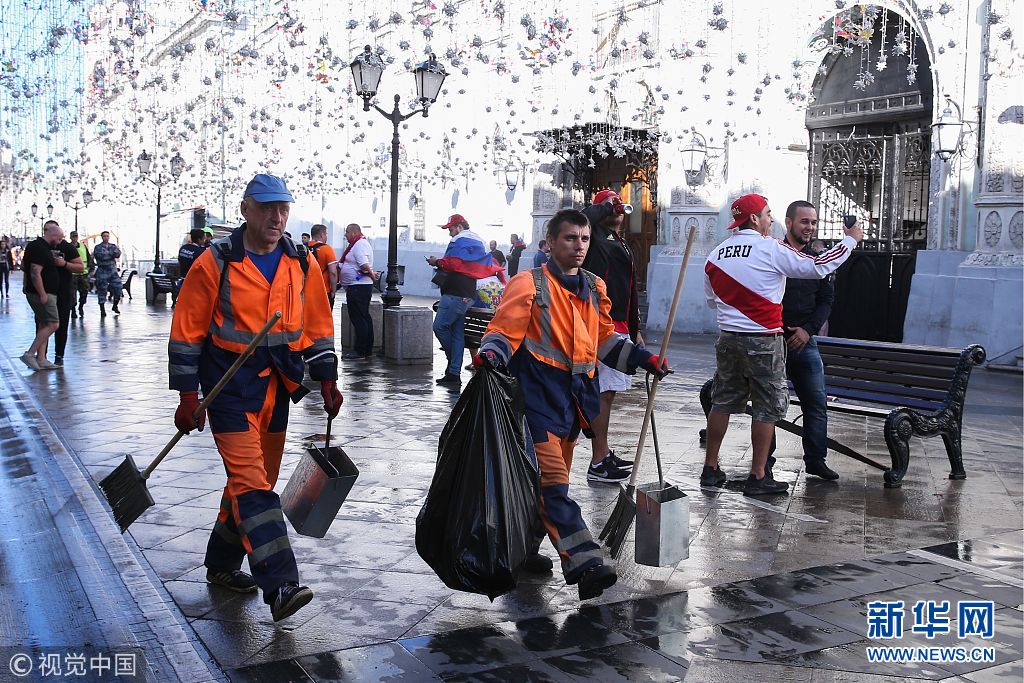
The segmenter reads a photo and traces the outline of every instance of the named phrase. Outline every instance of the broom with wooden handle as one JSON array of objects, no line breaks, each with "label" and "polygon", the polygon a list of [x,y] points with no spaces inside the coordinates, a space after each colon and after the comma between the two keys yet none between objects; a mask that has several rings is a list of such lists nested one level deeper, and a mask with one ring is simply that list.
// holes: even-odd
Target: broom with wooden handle
[{"label": "broom with wooden handle", "polygon": [[[599,539],[604,541],[612,558],[617,557],[636,516],[635,488],[637,476],[648,430],[653,415],[654,401],[660,379],[656,376],[652,383],[635,457],[634,466],[628,484],[620,487],[615,507],[600,534]],[[689,261],[696,232],[696,226],[691,226],[688,236],[684,256],[679,271],[675,290],[667,320],[665,333],[660,345],[659,359],[665,358],[675,319],[675,315],[680,298],[686,270]]]},{"label": "broom with wooden handle", "polygon": [[[143,472],[139,471],[131,455],[126,455],[125,461],[98,483],[109,504],[122,533],[150,507],[156,503],[147,489],[146,481],[158,465],[186,433],[179,430]],[[210,392],[206,394],[196,411],[195,418],[202,414],[239,369],[266,337],[283,315],[278,310],[256,335]]]}]

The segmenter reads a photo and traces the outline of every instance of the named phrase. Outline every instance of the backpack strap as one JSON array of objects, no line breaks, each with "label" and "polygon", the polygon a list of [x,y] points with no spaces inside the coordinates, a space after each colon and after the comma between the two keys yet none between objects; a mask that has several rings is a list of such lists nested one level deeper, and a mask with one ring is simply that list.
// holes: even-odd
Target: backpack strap
[{"label": "backpack strap", "polygon": [[589,271],[581,268],[580,271],[583,275],[591,294],[591,301],[596,312],[600,310],[600,296],[596,282],[596,275]]},{"label": "backpack strap", "polygon": [[218,292],[222,294],[227,275],[227,262],[231,260],[232,254],[232,247],[230,235],[215,240],[212,244],[214,251],[215,260],[219,269],[220,274],[218,286]]},{"label": "backpack strap", "polygon": [[300,242],[296,243],[292,240],[292,245],[296,252],[303,275],[303,284],[305,284],[306,277],[308,273],[309,265],[308,259],[310,252],[309,248]]},{"label": "backpack strap", "polygon": [[543,272],[543,266],[530,269],[535,287],[535,302],[540,308],[545,309],[549,308],[550,304],[550,293],[545,280],[545,276]]}]

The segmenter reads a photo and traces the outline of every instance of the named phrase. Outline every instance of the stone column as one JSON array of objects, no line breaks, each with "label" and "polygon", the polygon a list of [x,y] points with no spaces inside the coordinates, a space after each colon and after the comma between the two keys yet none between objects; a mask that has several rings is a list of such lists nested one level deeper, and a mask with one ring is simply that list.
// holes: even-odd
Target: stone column
[{"label": "stone column", "polygon": [[709,251],[720,241],[719,228],[719,210],[711,204],[704,188],[690,189],[676,186],[672,189],[663,224],[662,245],[652,247],[648,278],[648,329],[665,330],[680,265],[684,256],[687,238],[691,227],[696,227],[695,241],[685,279],[684,288],[673,329],[683,332],[713,332],[717,330],[714,314],[706,305],[703,293],[703,268]]},{"label": "stone column", "polygon": [[536,252],[539,241],[545,237],[547,221],[563,206],[571,206],[571,192],[567,202],[565,189],[566,175],[561,165],[557,161],[540,165],[536,174],[533,189],[532,227],[531,232],[520,235],[527,243],[527,250],[520,265],[521,270],[530,266],[524,264],[528,258],[532,263],[532,254]]}]

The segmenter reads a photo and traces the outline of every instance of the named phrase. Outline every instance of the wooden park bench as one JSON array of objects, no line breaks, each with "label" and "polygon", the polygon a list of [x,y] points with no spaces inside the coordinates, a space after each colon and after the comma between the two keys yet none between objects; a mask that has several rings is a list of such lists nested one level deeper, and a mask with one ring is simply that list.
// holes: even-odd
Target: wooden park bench
[{"label": "wooden park bench", "polygon": [[[482,308],[469,308],[466,314],[464,324],[464,341],[466,349],[475,349],[479,348],[482,337],[489,323],[493,317],[493,311]],[[436,314],[439,302],[435,302],[432,307]]]},{"label": "wooden park bench", "polygon": [[[985,360],[986,352],[981,345],[971,345],[963,349],[913,345],[826,337],[817,337],[816,341],[823,362],[828,411],[884,419],[883,434],[893,463],[889,468],[830,438],[826,447],[884,471],[885,488],[900,488],[909,464],[909,438],[942,436],[951,468],[950,479],[965,479],[961,445],[962,416],[966,392],[972,369]],[[712,378],[700,390],[700,401],[706,415],[711,407]],[[786,419],[775,424],[786,431],[803,437],[803,428]],[[790,386],[792,403],[799,404]],[[705,441],[705,432],[701,429],[701,441]]]}]

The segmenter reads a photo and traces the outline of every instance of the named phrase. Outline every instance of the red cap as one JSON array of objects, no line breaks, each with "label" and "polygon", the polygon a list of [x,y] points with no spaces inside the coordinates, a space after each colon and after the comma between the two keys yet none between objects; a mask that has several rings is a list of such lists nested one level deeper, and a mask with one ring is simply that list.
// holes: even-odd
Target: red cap
[{"label": "red cap", "polygon": [[449,229],[457,225],[462,224],[466,224],[468,227],[468,222],[462,215],[458,214],[454,214],[449,217],[448,222],[441,227],[444,229]]},{"label": "red cap", "polygon": [[764,196],[757,194],[747,194],[738,198],[732,203],[731,210],[733,220],[727,229],[732,229],[745,224],[751,215],[760,213],[767,205],[768,201]]},{"label": "red cap", "polygon": [[616,198],[620,198],[619,194],[609,189],[605,189],[597,192],[594,196],[592,202],[595,205],[603,203],[608,199],[613,197]]}]

